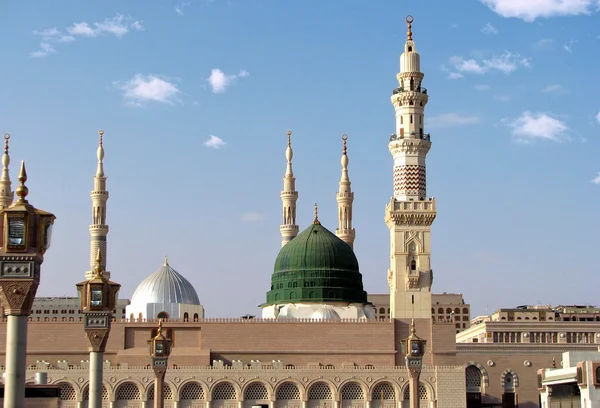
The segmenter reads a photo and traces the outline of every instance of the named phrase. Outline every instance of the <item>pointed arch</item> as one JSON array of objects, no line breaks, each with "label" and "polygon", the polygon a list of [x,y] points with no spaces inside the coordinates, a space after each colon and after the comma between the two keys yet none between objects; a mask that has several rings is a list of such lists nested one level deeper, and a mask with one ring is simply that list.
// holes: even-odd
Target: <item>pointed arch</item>
[{"label": "pointed arch", "polygon": [[518,388],[519,386],[519,378],[517,374],[511,369],[507,369],[502,373],[501,378],[501,385],[502,389],[505,389],[507,376],[509,373],[512,377],[512,383],[514,388]]},{"label": "pointed arch", "polygon": [[489,386],[489,375],[487,371],[484,366],[483,366],[479,363],[475,361],[469,361],[465,366],[465,371],[469,366],[473,366],[477,367],[482,374],[482,386]]}]

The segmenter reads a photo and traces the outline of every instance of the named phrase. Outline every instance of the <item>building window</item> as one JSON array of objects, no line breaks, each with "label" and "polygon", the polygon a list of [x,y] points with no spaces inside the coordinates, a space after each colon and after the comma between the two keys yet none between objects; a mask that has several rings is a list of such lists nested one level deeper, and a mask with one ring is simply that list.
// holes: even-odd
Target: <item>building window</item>
[{"label": "building window", "polygon": [[169,317],[168,313],[167,313],[163,311],[164,312],[160,312],[157,316],[158,319],[168,319]]},{"label": "building window", "polygon": [[416,261],[413,259],[411,262],[410,267],[411,271],[415,271],[416,269]]},{"label": "building window", "polygon": [[184,314],[183,320],[184,318],[184,322],[188,322],[189,318],[189,315],[186,311]]}]

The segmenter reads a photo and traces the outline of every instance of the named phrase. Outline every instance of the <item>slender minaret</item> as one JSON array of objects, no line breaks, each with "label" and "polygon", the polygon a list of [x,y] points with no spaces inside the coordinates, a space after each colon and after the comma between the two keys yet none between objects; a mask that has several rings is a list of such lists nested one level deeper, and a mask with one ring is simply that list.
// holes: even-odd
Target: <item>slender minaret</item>
[{"label": "slender minaret", "polygon": [[85,275],[87,280],[91,278],[95,275],[96,259],[98,255],[98,250],[100,250],[100,256],[101,262],[100,266],[103,271],[103,276],[110,280],[110,272],[106,271],[107,248],[107,244],[106,240],[109,228],[106,222],[106,210],[109,194],[106,188],[106,178],[104,174],[103,161],[104,157],[103,138],[104,130],[99,130],[99,145],[97,151],[97,156],[98,160],[97,169],[94,179],[94,188],[91,194],[93,213],[93,222],[89,229],[91,238],[90,247],[90,269]]},{"label": "slender minaret", "polygon": [[280,227],[280,231],[282,236],[282,247],[288,242],[298,235],[299,227],[296,223],[296,204],[298,197],[298,193],[295,189],[295,179],[292,168],[292,163],[293,153],[291,145],[291,139],[292,131],[287,131],[288,143],[286,151],[287,165],[285,176],[283,177],[284,185],[283,190],[280,195],[283,207],[283,222]]},{"label": "slender minaret", "polygon": [[426,156],[431,147],[430,136],[424,133],[424,109],[428,99],[427,90],[421,86],[424,75],[420,70],[420,57],[416,50],[412,35],[412,16],[407,16],[408,29],[404,52],[400,58],[400,72],[396,75],[400,86],[394,90],[391,101],[395,109],[396,123],[396,133],[390,137],[389,148],[394,160],[394,196],[386,208],[386,223],[390,229],[391,251],[391,264],[388,274],[390,289],[390,300],[391,318],[412,319],[431,318],[431,288],[433,275],[430,264],[430,238],[431,226],[436,216],[435,199],[426,199]]},{"label": "slender minaret", "polygon": [[10,156],[9,155],[9,142],[10,136],[7,132],[4,136],[4,153],[2,159],[2,163],[3,167],[2,172],[0,179],[0,210],[7,208],[11,205],[14,199],[14,193],[11,188],[11,183],[9,173]]},{"label": "slender minaret", "polygon": [[352,207],[354,198],[354,194],[351,189],[351,184],[348,173],[348,168],[349,160],[347,154],[347,143],[348,135],[342,135],[343,147],[343,151],[341,159],[342,172],[339,184],[339,189],[336,195],[338,206],[338,215],[339,219],[338,226],[336,230],[336,235],[348,244],[353,248],[355,237],[355,231],[352,225]]}]

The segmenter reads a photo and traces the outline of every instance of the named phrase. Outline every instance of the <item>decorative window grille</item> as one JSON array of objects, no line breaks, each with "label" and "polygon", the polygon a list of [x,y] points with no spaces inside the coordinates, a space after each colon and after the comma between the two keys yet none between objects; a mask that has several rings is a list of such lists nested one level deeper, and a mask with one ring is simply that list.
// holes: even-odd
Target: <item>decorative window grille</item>
[{"label": "decorative window grille", "polygon": [[[419,399],[422,400],[428,400],[429,398],[427,389],[421,382],[419,385]],[[407,385],[404,391],[404,400],[408,401],[409,399],[410,401],[410,386]]]},{"label": "decorative window grille", "polygon": [[76,393],[74,388],[71,384],[67,383],[61,383],[60,386],[60,396],[61,400],[76,400]]},{"label": "decorative window grille", "polygon": [[116,396],[115,400],[141,400],[141,394],[139,388],[135,384],[130,382],[126,382],[121,385],[117,388]]},{"label": "decorative window grille", "polygon": [[237,399],[236,391],[234,387],[231,383],[227,382],[222,382],[217,385],[214,389],[212,393],[212,400],[233,400]]},{"label": "decorative window grille", "polygon": [[[103,386],[102,393],[102,400],[108,401],[109,399],[108,391],[105,386]],[[89,386],[86,386],[85,390],[84,391],[83,400],[89,400]]]},{"label": "decorative window grille", "polygon": [[332,400],[333,398],[331,389],[327,383],[322,382],[318,382],[311,386],[308,392],[308,400]]},{"label": "decorative window grille", "polygon": [[365,400],[364,392],[362,388],[358,383],[354,382],[346,383],[342,388],[341,393],[343,400]]},{"label": "decorative window grille", "polygon": [[258,382],[254,382],[249,385],[246,389],[244,393],[244,400],[269,400],[267,389],[264,384]]},{"label": "decorative window grille", "polygon": [[[163,384],[163,399],[168,400],[172,400],[173,398],[172,391],[169,385],[165,384]],[[153,384],[152,384],[148,392],[148,400],[154,400],[155,398],[155,389]]]},{"label": "decorative window grille", "polygon": [[205,400],[204,392],[200,384],[195,382],[185,384],[180,393],[180,400]]},{"label": "decorative window grille", "polygon": [[386,382],[384,382],[376,385],[372,393],[372,400],[375,401],[383,399],[384,400],[395,400],[396,398],[395,390],[391,384]]},{"label": "decorative window grille", "polygon": [[291,382],[286,382],[279,386],[276,393],[276,400],[300,400],[300,391],[297,385]]},{"label": "decorative window grille", "polygon": [[466,378],[466,387],[481,387],[482,379],[482,374],[480,370],[475,366],[471,365],[466,368],[465,374]]}]

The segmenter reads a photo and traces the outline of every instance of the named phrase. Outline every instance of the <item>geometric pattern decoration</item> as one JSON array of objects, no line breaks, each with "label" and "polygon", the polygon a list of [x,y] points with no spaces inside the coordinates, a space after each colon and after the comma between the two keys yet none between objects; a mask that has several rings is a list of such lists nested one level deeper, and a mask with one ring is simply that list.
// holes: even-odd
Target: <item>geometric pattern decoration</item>
[{"label": "geometric pattern decoration", "polygon": [[61,383],[60,386],[60,399],[63,400],[76,400],[76,392],[73,386],[69,383]]},{"label": "geometric pattern decoration", "polygon": [[330,387],[327,383],[323,382],[317,382],[311,386],[308,392],[308,400],[332,400],[333,398],[332,392]]},{"label": "geometric pattern decoration", "polygon": [[378,383],[373,390],[372,395],[372,400],[395,400],[396,396],[394,388],[391,384],[386,382]]},{"label": "geometric pattern decoration", "polygon": [[300,391],[298,387],[295,383],[291,382],[285,382],[277,388],[276,397],[277,400],[299,400],[301,399],[300,395]]},{"label": "geometric pattern decoration", "polygon": [[248,385],[244,393],[244,400],[268,400],[269,398],[267,389],[264,384],[259,382],[255,382]]},{"label": "geometric pattern decoration", "polygon": [[180,392],[180,400],[205,400],[204,392],[200,384],[195,382],[190,382],[183,386]]},{"label": "geometric pattern decoration", "polygon": [[[163,384],[163,399],[166,400],[172,400],[173,396],[172,391],[169,385],[165,384]],[[154,384],[152,384],[149,389],[147,399],[150,400],[154,400],[155,398],[155,391]]]},{"label": "geometric pattern decoration", "polygon": [[116,395],[116,400],[141,400],[141,394],[139,389],[137,385],[131,382],[127,382],[122,384],[117,388]]},{"label": "geometric pattern decoration", "polygon": [[363,389],[357,382],[351,382],[346,384],[342,387],[341,392],[342,400],[364,400],[365,398]]},{"label": "geometric pattern decoration", "polygon": [[212,396],[213,400],[236,400],[237,398],[236,391],[234,387],[231,383],[227,382],[222,382],[217,385],[213,391],[213,395]]},{"label": "geometric pattern decoration", "polygon": [[489,375],[487,371],[484,366],[483,366],[479,363],[475,361],[471,361],[465,364],[466,367],[470,366],[474,366],[478,368],[482,375],[482,385],[485,386],[489,386]]},{"label": "geometric pattern decoration", "polygon": [[426,167],[419,165],[401,165],[394,167],[394,192],[395,196],[404,195],[416,195],[421,198],[426,197]]},{"label": "geometric pattern decoration", "polygon": [[[419,383],[419,399],[422,400],[428,400],[429,398],[427,389],[423,383]],[[411,386],[407,385],[404,391],[404,400],[409,402],[410,398],[410,387]]]},{"label": "geometric pattern decoration", "polygon": [[[102,400],[107,401],[109,400],[109,396],[108,391],[105,386],[103,386],[102,391]],[[83,400],[85,401],[89,400],[89,386],[86,386],[84,390],[83,396]]]},{"label": "geometric pattern decoration", "polygon": [[476,366],[470,365],[465,369],[466,385],[468,387],[481,387],[482,383],[482,377],[483,377],[481,372]]}]

